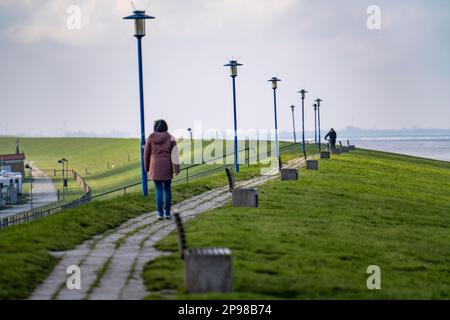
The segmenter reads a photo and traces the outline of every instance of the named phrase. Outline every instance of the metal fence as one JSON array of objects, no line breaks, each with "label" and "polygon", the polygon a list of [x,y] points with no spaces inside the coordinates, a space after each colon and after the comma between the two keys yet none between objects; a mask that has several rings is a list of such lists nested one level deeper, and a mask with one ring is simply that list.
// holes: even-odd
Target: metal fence
[{"label": "metal fence", "polygon": [[[0,229],[13,225],[32,221],[52,214],[83,205],[90,202],[94,199],[102,198],[117,192],[123,192],[123,194],[127,194],[127,190],[141,185],[141,181],[96,195],[92,195],[90,188],[87,193],[80,198],[65,204],[46,209],[37,209],[30,211],[20,213],[4,218],[0,218]],[[189,170],[199,166],[214,162],[221,159],[225,161],[227,157],[234,155],[234,153],[230,153],[207,161],[182,168],[179,176],[183,178],[174,179],[173,183],[175,184],[183,182],[187,182],[191,180],[206,176],[225,169],[229,164],[220,165],[214,168],[199,172],[189,176]],[[263,156],[271,157],[272,153],[272,149],[263,154],[257,154],[251,158],[250,153],[251,147],[246,147],[238,152],[245,152],[245,162],[248,166],[256,157],[257,162]],[[280,152],[291,149],[295,146],[301,145],[301,143],[293,143],[280,147]]]}]

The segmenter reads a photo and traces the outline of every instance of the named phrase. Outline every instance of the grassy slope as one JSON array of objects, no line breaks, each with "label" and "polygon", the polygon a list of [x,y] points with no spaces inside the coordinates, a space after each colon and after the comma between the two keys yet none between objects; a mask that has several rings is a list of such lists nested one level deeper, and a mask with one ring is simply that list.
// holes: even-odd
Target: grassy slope
[{"label": "grassy slope", "polygon": [[[118,226],[125,221],[142,213],[154,210],[153,194],[148,200],[137,194],[131,194],[102,201],[98,201],[26,224],[15,226],[0,230],[0,299],[20,299],[27,298],[38,284],[42,282],[59,260],[49,254],[49,251],[58,251],[67,250],[96,235]],[[213,188],[222,187],[228,183],[224,172],[219,172],[211,175],[174,186],[174,201],[178,202]],[[237,180],[244,180],[260,174],[260,166],[256,165],[248,167],[243,165]],[[283,157],[284,161],[299,154],[297,149],[285,151]]]},{"label": "grassy slope", "polygon": [[[315,299],[360,298],[377,299],[388,298],[403,299],[407,298],[450,299],[450,214],[450,163],[435,161],[371,151],[358,151],[336,157],[331,161],[320,161],[320,172],[301,171],[301,180],[294,182],[273,181],[261,188],[260,209],[241,209],[228,206],[202,215],[187,225],[188,244],[192,247],[225,246],[233,250],[234,278],[234,292],[229,294],[185,295],[182,283],[182,263],[176,253],[149,263],[144,272],[147,288],[155,293],[148,298],[160,298],[156,291],[162,289],[177,290],[176,298],[270,298]],[[367,267],[374,264],[381,267],[382,290],[369,291],[366,287]],[[177,250],[176,234],[172,234],[157,245],[162,250]]]},{"label": "grassy slope", "polygon": [[[93,189],[93,193],[97,194],[119,188],[140,181],[140,166],[139,139],[75,138],[19,138],[21,150],[25,152],[27,159],[34,161],[35,165],[41,169],[46,170],[48,175],[54,179],[57,188],[63,184],[60,175],[56,178],[53,177],[53,169],[58,167],[57,160],[63,158],[69,159],[69,169],[75,169]],[[0,137],[0,154],[14,152],[17,138],[8,138]],[[81,189],[77,188],[75,184],[71,184],[71,199],[82,195]],[[190,176],[205,169],[205,166],[200,166],[189,171]],[[199,147],[192,144],[193,154],[198,152]],[[281,146],[288,144],[281,141]],[[204,145],[210,143],[205,140]],[[129,155],[131,162],[127,161]],[[139,187],[132,189],[138,191]],[[108,161],[110,166],[108,169]]]},{"label": "grassy slope", "polygon": [[[139,180],[138,140],[134,139],[78,138],[20,138],[20,148],[25,152],[27,159],[32,160],[37,167],[44,170],[52,170],[47,172],[52,179],[53,169],[58,168],[57,159],[65,158],[69,159],[69,169],[74,169],[82,175],[93,189],[99,192],[112,188],[133,183]],[[0,153],[11,152],[15,147],[16,138],[0,138]],[[111,167],[116,166],[113,170],[106,167],[109,161]],[[58,180],[55,185],[59,186],[62,183]],[[132,161],[128,163],[128,154]],[[87,169],[89,174],[85,174]]]}]

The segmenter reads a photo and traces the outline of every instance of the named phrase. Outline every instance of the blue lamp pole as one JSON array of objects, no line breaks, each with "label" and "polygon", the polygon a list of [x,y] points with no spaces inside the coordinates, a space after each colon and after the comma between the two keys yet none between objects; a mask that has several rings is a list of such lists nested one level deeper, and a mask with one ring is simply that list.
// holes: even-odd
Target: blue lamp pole
[{"label": "blue lamp pole", "polygon": [[236,101],[236,86],[235,82],[237,75],[237,67],[243,65],[234,60],[232,60],[228,63],[223,66],[230,67],[231,73],[232,82],[233,98],[234,123],[234,154],[235,168],[237,174],[239,171],[238,145],[237,132],[237,122]]},{"label": "blue lamp pole", "polygon": [[272,83],[274,106],[274,112],[275,132],[275,149],[277,159],[279,159],[280,158],[279,145],[278,128],[277,117],[277,97],[276,93],[278,85],[278,84],[281,80],[276,77],[273,77],[268,81]]},{"label": "blue lamp pole", "polygon": [[314,121],[315,119],[314,127],[315,143],[317,147],[317,104],[315,104],[317,103],[313,104],[314,110]]},{"label": "blue lamp pole", "polygon": [[305,141],[305,121],[304,106],[304,102],[306,93],[309,93],[305,90],[303,89],[298,92],[299,93],[301,94],[302,104],[302,149],[304,156],[305,160],[307,158],[306,154]]},{"label": "blue lamp pole", "polygon": [[140,142],[141,165],[142,187],[142,192],[143,196],[148,197],[148,180],[147,175],[144,164],[145,131],[144,106],[143,78],[142,57],[142,49],[141,40],[145,35],[145,19],[155,19],[154,17],[146,15],[145,11],[135,10],[132,15],[122,18],[129,20],[135,20],[135,35],[133,35],[137,38],[138,56],[138,62],[139,84],[140,108],[141,141]]},{"label": "blue lamp pole", "polygon": [[294,139],[294,143],[298,142],[296,140],[296,134],[295,121],[295,117],[294,113],[296,112],[294,112],[295,106],[293,105],[291,106],[290,106],[292,113],[293,130]]},{"label": "blue lamp pole", "polygon": [[320,105],[323,100],[322,100],[319,98],[315,100],[317,102],[317,106],[318,128],[318,141],[319,151],[321,151],[321,134],[320,129],[321,131],[320,122]]}]

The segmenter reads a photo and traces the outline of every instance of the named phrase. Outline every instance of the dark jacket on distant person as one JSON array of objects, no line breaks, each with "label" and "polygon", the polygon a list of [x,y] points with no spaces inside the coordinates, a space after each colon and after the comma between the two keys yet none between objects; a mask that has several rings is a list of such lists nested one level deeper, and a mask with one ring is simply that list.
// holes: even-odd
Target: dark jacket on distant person
[{"label": "dark jacket on distant person", "polygon": [[329,137],[332,144],[334,145],[336,143],[337,135],[336,133],[332,128],[327,134],[324,139],[326,140]]}]

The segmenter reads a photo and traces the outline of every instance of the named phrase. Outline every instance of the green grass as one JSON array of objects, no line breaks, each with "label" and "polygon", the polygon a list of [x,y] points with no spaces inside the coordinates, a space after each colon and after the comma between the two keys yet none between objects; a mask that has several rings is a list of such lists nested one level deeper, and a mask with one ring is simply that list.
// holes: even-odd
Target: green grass
[{"label": "green grass", "polygon": [[[153,293],[147,298],[231,299],[450,299],[450,163],[370,151],[360,150],[334,157],[332,161],[320,161],[320,172],[301,170],[300,180],[292,182],[273,181],[260,188],[260,209],[244,209],[227,206],[204,214],[186,224],[188,247],[229,247],[233,253],[234,292],[226,294],[188,295],[183,288],[183,265],[177,252],[177,238],[174,232],[158,244],[158,249],[175,252],[147,264],[143,274],[148,289]],[[368,290],[366,286],[368,265],[378,265],[381,269],[381,290]],[[174,295],[159,295],[158,290],[176,290]]]},{"label": "green grass", "polygon": [[[140,166],[139,139],[95,138],[19,138],[21,151],[25,152],[27,158],[54,180],[56,188],[60,188],[62,184],[61,169],[57,162],[61,158],[69,159],[69,170],[74,169],[81,175],[92,189],[94,194],[98,194],[123,187],[140,181]],[[17,137],[0,137],[0,153],[14,153]],[[82,196],[82,190],[70,180],[69,193],[67,199],[71,200]],[[212,165],[201,165],[188,171],[191,176],[210,168]],[[200,145],[192,145],[192,157],[200,152]],[[55,178],[54,174],[54,168],[60,169]],[[181,150],[186,142],[178,142]],[[187,172],[183,172],[179,179],[184,178]],[[131,191],[139,191],[139,187],[128,190]],[[290,144],[281,141],[280,146]],[[204,141],[203,147],[211,142]],[[299,155],[297,150],[290,153]],[[313,146],[308,146],[308,150],[313,150]],[[234,159],[230,155],[228,159]]]},{"label": "green grass", "polygon": [[[139,141],[136,139],[116,139],[94,138],[19,138],[20,142],[20,148],[25,152],[27,159],[33,161],[36,166],[44,171],[53,179],[53,169],[62,169],[57,162],[60,158],[65,158],[69,160],[69,170],[74,169],[79,173],[96,192],[100,192],[139,181],[140,174],[139,167]],[[12,153],[15,148],[15,142],[17,138],[0,138],[0,153]],[[59,172],[55,184],[57,187],[61,185],[61,172]],[[130,158],[130,163],[128,160],[128,155]]]},{"label": "green grass", "polygon": [[[28,297],[37,285],[41,283],[50,273],[59,260],[48,252],[52,251],[62,251],[71,249],[84,241],[118,226],[127,220],[146,212],[153,211],[155,207],[152,193],[149,200],[144,198],[138,194],[134,193],[101,201],[97,201],[25,224],[13,226],[0,230],[0,299],[23,299]],[[173,190],[173,199],[175,203],[209,190],[227,185],[227,178],[223,171],[182,184],[174,185]],[[237,179],[245,180],[260,174],[261,166],[253,165],[249,167],[243,165]],[[286,152],[286,157],[291,157],[296,151],[293,150]]]}]

